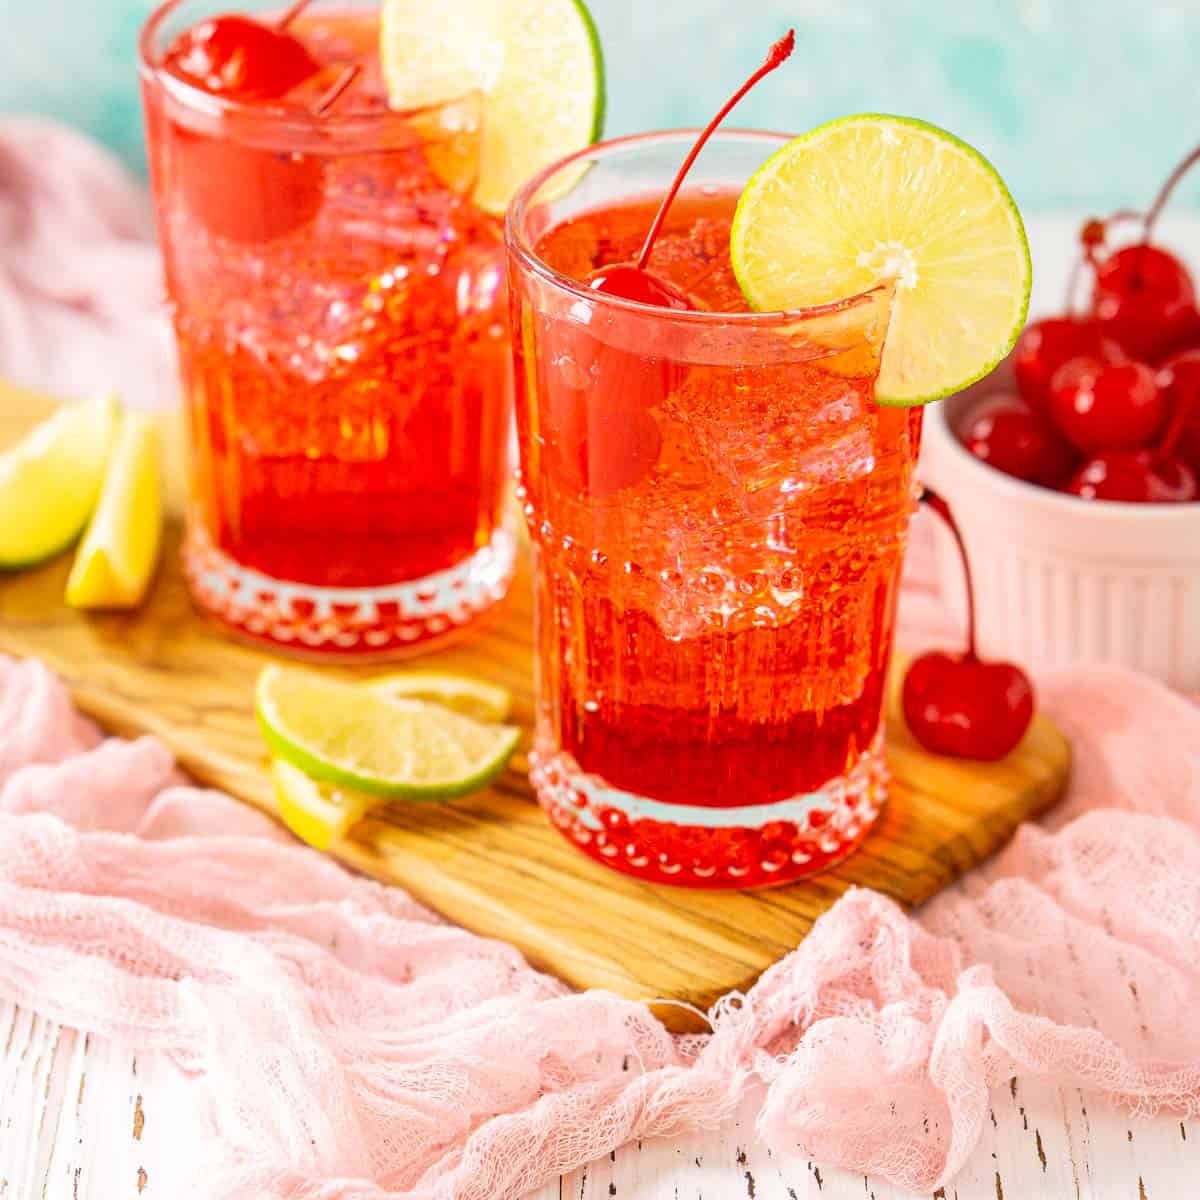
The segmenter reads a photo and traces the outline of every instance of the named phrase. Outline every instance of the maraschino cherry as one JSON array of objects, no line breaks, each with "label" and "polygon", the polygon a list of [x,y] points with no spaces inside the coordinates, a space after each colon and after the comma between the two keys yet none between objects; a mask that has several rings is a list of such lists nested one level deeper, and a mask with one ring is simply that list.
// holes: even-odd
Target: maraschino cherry
[{"label": "maraschino cherry", "polygon": [[1093,457],[1077,471],[1065,490],[1084,499],[1121,501],[1135,503],[1184,503],[1196,500],[1200,494],[1195,473],[1180,457],[1159,449],[1144,449],[1135,451],[1114,452]]},{"label": "maraschino cherry", "polygon": [[[1115,340],[1130,357],[1153,363],[1184,346],[1200,332],[1194,284],[1186,268],[1173,254],[1151,243],[1157,220],[1179,182],[1200,158],[1200,148],[1195,149],[1174,168],[1143,219],[1142,239],[1101,259],[1098,252],[1102,245],[1105,222],[1092,222],[1085,229],[1085,251],[1096,272],[1092,304],[1094,316],[1103,333]],[[1091,227],[1098,227],[1100,237],[1086,237]],[[1129,214],[1121,213],[1116,216],[1122,220]]]},{"label": "maraschino cherry", "polygon": [[1093,303],[1096,321],[1101,331],[1116,342],[1132,358],[1153,362],[1180,345],[1194,328],[1196,297],[1190,274],[1174,255],[1146,241],[1119,249],[1097,264]]},{"label": "maraschino cherry", "polygon": [[[230,135],[203,133],[179,126],[176,134],[177,166],[184,203],[197,221],[212,232],[231,241],[250,244],[274,240],[309,224],[320,210],[323,200],[323,165],[319,157],[251,147]],[[273,27],[235,14],[204,22],[181,35],[165,54],[164,68],[191,85],[235,103],[258,104],[274,101],[284,104],[288,94],[316,77],[322,69],[301,41],[287,30],[311,0],[298,0]],[[347,89],[358,69],[350,66],[308,113],[320,117]]]},{"label": "maraschino cherry", "polygon": [[967,450],[982,461],[1012,477],[1055,488],[1069,476],[1074,459],[1071,449],[1048,418],[1018,395],[1003,394],[986,398],[969,412],[959,431],[960,440]]},{"label": "maraschino cherry", "polygon": [[1028,325],[1018,339],[1012,358],[1015,381],[1022,397],[1032,406],[1044,406],[1049,402],[1051,382],[1056,372],[1070,360],[1085,357],[1102,357],[1103,339],[1097,325],[1093,321],[1071,316],[1050,317]]},{"label": "maraschino cherry", "polygon": [[1153,370],[1143,363],[1132,361],[1107,363],[1094,359],[1076,360],[1068,363],[1056,373],[1052,381],[1049,414],[1064,436],[1083,454],[1135,450],[1147,445],[1161,432],[1166,420],[1167,409]]},{"label": "maraschino cherry", "polygon": [[278,99],[317,73],[321,67],[302,42],[287,31],[289,27],[312,0],[297,0],[273,26],[236,14],[223,15],[200,23],[181,35],[167,52],[164,62],[166,68],[191,84],[212,93],[242,100]]},{"label": "maraschino cherry", "polygon": [[[584,328],[563,329],[559,362],[570,359],[571,368],[562,370],[552,409],[547,414],[550,437],[549,453],[557,455],[563,474],[593,499],[604,500],[640,482],[652,470],[662,451],[662,433],[652,411],[678,383],[682,368],[662,358],[602,342]],[[585,280],[589,288],[606,296],[675,311],[697,310],[702,305],[675,284],[648,269],[647,264],[671,206],[699,152],[720,123],[753,86],[787,59],[795,46],[793,30],[773,45],[763,65],[738,89],[699,136],[659,206],[636,261],[614,263],[598,268]],[[603,390],[591,386],[596,377],[606,380]],[[572,375],[579,379],[578,386],[570,384]]]},{"label": "maraschino cherry", "polygon": [[651,272],[647,266],[655,243],[664,225],[668,211],[693,164],[708,140],[729,113],[758,82],[785,62],[793,52],[795,41],[794,30],[789,30],[786,35],[773,44],[764,62],[727,101],[702,132],[682,164],[649,229],[638,258],[634,262],[609,264],[596,270],[588,278],[588,286],[603,294],[655,306],[681,310],[694,309],[698,306],[681,288]]},{"label": "maraschino cherry", "polygon": [[1020,743],[1034,716],[1034,692],[1028,677],[1015,664],[981,661],[976,650],[975,609],[972,579],[960,530],[944,498],[927,488],[920,499],[948,526],[958,548],[966,584],[968,633],[968,648],[961,657],[935,651],[916,658],[906,672],[902,692],[902,706],[910,731],[923,748],[942,755],[988,761],[1003,758]]}]

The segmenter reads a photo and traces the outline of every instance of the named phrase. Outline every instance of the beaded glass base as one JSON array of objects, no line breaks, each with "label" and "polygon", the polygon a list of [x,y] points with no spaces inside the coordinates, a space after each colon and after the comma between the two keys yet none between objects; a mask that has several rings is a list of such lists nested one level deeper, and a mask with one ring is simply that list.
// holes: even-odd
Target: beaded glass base
[{"label": "beaded glass base", "polygon": [[498,530],[489,543],[452,568],[415,580],[373,588],[324,588],[278,580],[240,565],[215,547],[204,529],[194,525],[188,528],[183,550],[184,571],[195,600],[205,610],[238,633],[293,653],[313,655],[393,657],[417,652],[462,630],[504,596],[514,572],[516,540],[509,530]]},{"label": "beaded glass base", "polygon": [[850,854],[870,831],[886,799],[888,777],[881,733],[846,776],[833,780],[814,793],[766,804],[732,807],[666,804],[610,787],[601,778],[583,773],[568,755],[543,745],[531,757],[531,778],[543,807],[559,830],[586,853],[609,867],[651,882],[710,889],[776,886],[825,870]]}]

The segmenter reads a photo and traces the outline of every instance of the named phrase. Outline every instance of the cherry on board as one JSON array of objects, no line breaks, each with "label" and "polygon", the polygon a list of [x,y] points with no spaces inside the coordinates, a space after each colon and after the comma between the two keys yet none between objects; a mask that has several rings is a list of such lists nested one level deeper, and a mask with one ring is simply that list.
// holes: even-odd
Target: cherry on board
[{"label": "cherry on board", "polygon": [[1062,366],[1052,380],[1049,416],[1067,440],[1083,454],[1093,455],[1112,450],[1134,450],[1148,445],[1162,429],[1167,415],[1167,408],[1152,368],[1138,361],[1104,362],[1094,359],[1075,359]]},{"label": "cherry on board", "polygon": [[965,656],[955,656],[942,652],[930,652],[915,659],[906,673],[903,690],[903,711],[911,733],[925,749],[941,755],[995,762],[1012,751],[1022,739],[1034,716],[1034,694],[1027,676],[1015,665],[1003,662],[985,662]]},{"label": "cherry on board", "polygon": [[167,69],[187,82],[208,92],[240,101],[258,101],[279,99],[321,70],[320,66],[300,40],[286,31],[236,14],[231,14],[201,22],[181,35],[167,51],[164,62]]},{"label": "cherry on board", "polygon": [[1020,668],[1007,662],[985,662],[977,655],[974,587],[961,532],[946,500],[927,487],[920,498],[949,529],[958,551],[966,583],[968,640],[966,653],[957,656],[942,652],[930,652],[915,659],[906,672],[902,689],[902,708],[911,733],[926,750],[948,756],[994,762],[1017,747],[1031,723],[1035,711],[1034,691],[1028,678]]},{"label": "cherry on board", "polygon": [[1085,356],[1103,356],[1103,338],[1099,328],[1093,321],[1067,316],[1043,319],[1027,326],[1017,341],[1012,360],[1015,380],[1020,394],[1032,406],[1045,406],[1049,401],[1051,382],[1055,373],[1068,361]]},{"label": "cherry on board", "polygon": [[1144,242],[1122,248],[1097,262],[1092,304],[1095,320],[1104,335],[1113,339],[1130,357],[1149,362],[1156,361],[1185,343],[1194,327],[1196,298],[1193,282],[1188,272],[1175,256],[1157,246]]},{"label": "cherry on board", "polygon": [[1196,500],[1200,495],[1196,474],[1180,457],[1159,450],[1144,449],[1136,451],[1114,452],[1098,455],[1084,463],[1072,478],[1065,490],[1084,499],[1105,500],[1135,503],[1184,503]]},{"label": "cherry on board", "polygon": [[1075,462],[1073,451],[1050,421],[1021,397],[1013,393],[986,398],[969,411],[959,430],[960,440],[967,450],[982,461],[1012,477],[1049,487],[1057,487],[1068,477]]},{"label": "cherry on board", "polygon": [[1163,444],[1194,468],[1200,470],[1200,348],[1182,352],[1165,361],[1159,371],[1158,381],[1170,413],[1168,432],[1164,435]]}]

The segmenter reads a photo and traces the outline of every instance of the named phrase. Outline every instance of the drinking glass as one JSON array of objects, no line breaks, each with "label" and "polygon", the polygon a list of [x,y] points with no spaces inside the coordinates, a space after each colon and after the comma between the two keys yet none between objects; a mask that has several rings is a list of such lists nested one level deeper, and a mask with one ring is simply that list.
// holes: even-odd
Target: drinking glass
[{"label": "drinking glass", "polygon": [[[165,65],[165,54],[177,35],[226,8],[209,0],[170,0],[148,20],[139,47],[151,171],[190,435],[189,501],[183,557],[198,605],[238,633],[295,651],[353,656],[401,654],[456,633],[503,595],[511,575],[516,542],[504,519],[512,390],[500,225],[469,202],[479,154],[480,104],[475,94],[407,113],[389,110],[379,65],[377,4],[313,3],[289,27],[323,69],[281,101],[238,101],[197,88]],[[322,97],[355,65],[347,92],[323,110]],[[241,8],[267,21],[281,6],[252,1]]]},{"label": "drinking glass", "polygon": [[809,311],[748,313],[728,262],[728,228],[736,198],[747,178],[785,139],[758,133],[719,133],[700,156],[650,263],[708,304],[703,312],[651,307],[597,292],[581,281],[600,260],[632,256],[694,135],[686,131],[625,138],[591,148],[532,179],[510,206],[506,231],[515,359],[521,500],[535,555],[537,723],[532,779],[552,822],[584,852],[615,869],[654,882],[712,888],[776,885],[824,869],[854,850],[875,822],[888,790],[882,713],[901,565],[913,503],[921,412],[879,406],[873,394],[892,304],[889,286]]}]

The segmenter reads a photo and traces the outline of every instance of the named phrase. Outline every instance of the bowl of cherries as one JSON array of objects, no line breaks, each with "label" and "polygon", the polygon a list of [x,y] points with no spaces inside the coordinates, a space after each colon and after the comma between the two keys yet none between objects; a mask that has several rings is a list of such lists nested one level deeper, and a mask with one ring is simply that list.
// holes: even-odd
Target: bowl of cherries
[{"label": "bowl of cherries", "polygon": [[[1187,263],[1155,239],[1158,216],[1181,176],[1200,158],[1199,149],[1175,169],[1146,214],[1124,211],[1082,226],[1080,254],[1065,311],[1029,323],[1008,359],[975,386],[929,411],[922,477],[952,502],[975,578],[979,643],[985,653],[1039,667],[1087,661],[1112,661],[1151,673],[1175,687],[1200,690],[1200,295]],[[967,602],[956,548],[939,533],[939,573],[945,596],[963,614]]]}]

